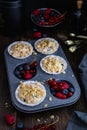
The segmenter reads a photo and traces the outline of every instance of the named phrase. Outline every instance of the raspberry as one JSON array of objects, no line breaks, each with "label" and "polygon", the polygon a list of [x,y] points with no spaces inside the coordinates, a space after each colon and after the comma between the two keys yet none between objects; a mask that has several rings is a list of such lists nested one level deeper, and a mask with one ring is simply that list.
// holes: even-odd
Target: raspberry
[{"label": "raspberry", "polygon": [[31,79],[32,78],[32,74],[28,73],[25,73],[24,75],[24,79]]},{"label": "raspberry", "polygon": [[70,97],[74,94],[71,92],[70,92],[68,93],[68,97]]},{"label": "raspberry", "polygon": [[16,118],[11,114],[6,114],[4,118],[5,118],[5,120],[8,125],[12,125],[16,122]]},{"label": "raspberry", "polygon": [[66,99],[67,96],[66,95],[59,92],[57,92],[56,95],[56,97],[62,99]]},{"label": "raspberry", "polygon": [[42,33],[38,31],[39,32],[34,32],[33,35],[34,38],[41,38],[42,37]]}]

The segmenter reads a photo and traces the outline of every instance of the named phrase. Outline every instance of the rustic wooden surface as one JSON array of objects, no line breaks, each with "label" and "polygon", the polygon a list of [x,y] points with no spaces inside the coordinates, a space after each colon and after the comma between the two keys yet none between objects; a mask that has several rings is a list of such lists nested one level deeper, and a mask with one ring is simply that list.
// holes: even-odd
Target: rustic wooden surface
[{"label": "rustic wooden surface", "polygon": [[[56,126],[56,130],[65,130],[68,122],[73,111],[75,110],[84,111],[82,112],[87,112],[87,106],[84,98],[84,94],[82,91],[80,99],[74,104],[70,106],[62,108],[59,108],[43,112],[32,114],[28,114],[22,113],[14,108],[11,101],[9,90],[8,80],[7,77],[5,63],[4,59],[4,55],[3,54],[5,49],[8,45],[14,41],[19,40],[33,40],[32,33],[33,33],[32,29],[33,25],[31,28],[28,27],[26,32],[24,32],[20,35],[16,36],[10,36],[0,35],[0,130],[9,130],[10,126],[9,126],[5,123],[4,116],[5,114],[12,113],[14,114],[16,118],[16,122],[18,121],[23,121],[25,127],[31,128],[33,126],[37,123],[37,119],[43,118],[44,120],[49,117],[51,116],[49,115],[55,115],[59,116],[59,120]],[[68,47],[62,42],[61,41],[61,45],[69,61],[74,72],[81,87],[82,87],[79,77],[78,66],[83,56],[87,51],[87,44],[85,44],[74,53],[70,53],[68,50]],[[46,30],[39,29],[37,30],[41,30],[43,33],[47,33],[49,37],[53,37],[59,40],[57,36],[58,29],[55,31],[47,29]],[[16,127],[16,123],[12,126],[16,130],[15,125]]]}]

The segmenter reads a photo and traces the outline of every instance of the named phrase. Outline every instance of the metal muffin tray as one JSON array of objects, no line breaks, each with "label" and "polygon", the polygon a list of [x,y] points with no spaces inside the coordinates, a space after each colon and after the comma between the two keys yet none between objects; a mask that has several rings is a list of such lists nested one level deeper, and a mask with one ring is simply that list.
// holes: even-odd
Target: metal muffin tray
[{"label": "metal muffin tray", "polygon": [[[4,52],[4,53],[6,65],[7,74],[9,83],[9,86],[10,94],[13,106],[20,111],[26,113],[34,113],[42,111],[44,111],[61,107],[63,107],[71,105],[78,101],[79,97],[80,99],[81,90],[80,92],[80,87],[73,72],[69,63],[61,46],[61,44],[58,49],[53,55],[56,55],[60,56],[66,60],[67,64],[67,69],[65,71],[67,72],[64,74],[56,74],[58,75],[48,74],[46,73],[41,69],[40,64],[41,59],[46,56],[46,55],[38,53],[38,51],[36,56],[32,54],[32,55],[24,59],[17,59],[10,56],[7,50],[7,47]],[[15,91],[18,86],[20,82],[20,78],[19,80],[14,74],[14,70],[17,66],[21,64],[28,63],[32,62],[35,58],[38,63],[37,70],[37,74],[30,80],[42,82],[44,81],[47,81],[47,79],[54,78],[58,80],[65,80],[71,83],[73,86],[75,90],[74,94],[70,97],[66,99],[60,99],[53,96],[50,90],[50,89],[49,85],[45,82],[44,85],[46,89],[46,97],[43,102],[38,105],[34,106],[27,106],[22,104],[18,102],[15,96]],[[30,41],[28,42],[32,44],[33,48],[34,46],[35,41]],[[52,99],[52,101],[49,101],[49,97],[53,98]],[[34,50],[36,51],[35,48]]]}]

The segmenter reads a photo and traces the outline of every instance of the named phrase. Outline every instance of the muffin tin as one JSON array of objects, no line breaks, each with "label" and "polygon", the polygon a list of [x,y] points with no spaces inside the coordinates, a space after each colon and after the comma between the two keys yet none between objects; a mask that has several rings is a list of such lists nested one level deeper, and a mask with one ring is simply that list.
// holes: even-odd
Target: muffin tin
[{"label": "muffin tin", "polygon": [[[79,84],[78,83],[74,74],[68,61],[62,48],[61,49],[61,45],[60,44],[58,50],[52,55],[56,55],[61,57],[65,59],[67,63],[67,70],[66,68],[65,73],[57,74],[58,75],[50,74],[46,73],[41,69],[40,64],[41,59],[45,57],[46,55],[39,53],[34,49],[35,53],[32,53],[32,55],[24,59],[17,59],[10,56],[8,52],[8,48],[6,48],[4,52],[6,67],[8,79],[9,85],[10,94],[13,106],[20,111],[26,113],[34,113],[48,110],[57,108],[71,105],[78,101],[79,98],[81,93]],[[24,81],[26,80],[22,80],[16,77],[14,73],[15,68],[21,64],[30,63],[35,59],[36,60],[38,64],[37,68],[37,72],[35,76],[29,81],[38,81],[45,85],[46,92],[46,96],[43,102],[38,105],[34,106],[27,106],[17,101],[16,97],[15,96],[15,92],[20,82],[20,81]],[[65,99],[61,99],[57,98],[51,93],[50,88],[47,82],[48,78],[49,79],[52,78],[60,81],[64,80],[68,82],[73,85],[75,91],[73,95],[70,97]],[[33,47],[34,48],[34,45],[35,41],[29,41]],[[37,56],[36,54],[37,52]]]}]

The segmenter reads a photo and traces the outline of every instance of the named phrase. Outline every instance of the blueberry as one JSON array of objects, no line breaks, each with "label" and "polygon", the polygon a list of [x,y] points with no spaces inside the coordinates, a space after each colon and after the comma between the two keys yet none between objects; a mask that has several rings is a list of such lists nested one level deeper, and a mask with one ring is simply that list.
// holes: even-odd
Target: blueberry
[{"label": "blueberry", "polygon": [[37,32],[38,30],[35,28],[33,28],[33,32]]},{"label": "blueberry", "polygon": [[56,92],[54,89],[55,88],[50,87],[52,88],[50,88],[53,95],[55,96]]},{"label": "blueberry", "polygon": [[24,70],[23,69],[23,66],[21,65],[16,68],[20,71]]},{"label": "blueberry", "polygon": [[70,86],[69,91],[73,93],[75,92],[75,89],[72,87],[71,88]]},{"label": "blueberry", "polygon": [[15,75],[19,75],[20,73],[20,72],[17,68],[15,71]]},{"label": "blueberry", "polygon": [[24,66],[24,70],[29,70],[30,68],[31,67],[27,64],[25,65]]},{"label": "blueberry", "polygon": [[16,125],[17,129],[18,130],[23,130],[24,126],[23,122],[19,121],[18,123],[17,121],[17,127]]},{"label": "blueberry", "polygon": [[66,95],[67,93],[68,95],[68,89],[65,89],[61,92]]},{"label": "blueberry", "polygon": [[41,21],[43,21],[44,23],[44,20],[45,22],[44,17],[40,17]]},{"label": "blueberry", "polygon": [[51,12],[50,14],[51,16],[55,16],[55,12]]},{"label": "blueberry", "polygon": [[43,38],[47,37],[47,34],[43,34],[42,36]]},{"label": "blueberry", "polygon": [[16,76],[20,79],[22,79],[22,75],[20,74]]}]

